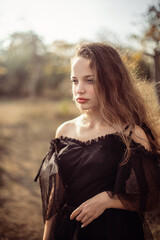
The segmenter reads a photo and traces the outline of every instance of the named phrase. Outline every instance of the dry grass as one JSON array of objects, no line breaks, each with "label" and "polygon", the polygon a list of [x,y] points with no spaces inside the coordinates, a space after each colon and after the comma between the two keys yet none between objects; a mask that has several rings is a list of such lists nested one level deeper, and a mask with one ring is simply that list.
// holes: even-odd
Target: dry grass
[{"label": "dry grass", "polygon": [[145,82],[138,82],[137,86],[140,92],[143,96],[147,107],[147,109],[149,109],[150,114],[157,117],[157,122],[158,120],[160,124],[159,114],[160,112],[158,101],[158,98],[156,94],[156,89],[154,84],[153,83]]},{"label": "dry grass", "polygon": [[42,238],[43,225],[41,207],[40,193],[38,184],[33,181],[43,157],[48,150],[50,140],[54,137],[57,126],[61,123],[76,116],[76,110],[72,103],[66,101],[58,102],[54,102],[50,100],[38,99],[26,99],[22,100],[5,100],[0,103],[1,114],[0,119],[0,131],[1,135],[0,140],[0,149],[1,153],[0,168],[0,202],[1,206],[0,213],[0,240],[37,240]]}]

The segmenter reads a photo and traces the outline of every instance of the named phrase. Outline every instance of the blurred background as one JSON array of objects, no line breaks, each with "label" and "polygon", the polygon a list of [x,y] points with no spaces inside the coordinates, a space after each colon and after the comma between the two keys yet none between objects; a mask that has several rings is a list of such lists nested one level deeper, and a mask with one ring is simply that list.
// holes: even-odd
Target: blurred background
[{"label": "blurred background", "polygon": [[[0,0],[0,126],[0,240],[37,240],[42,238],[43,226],[39,185],[33,181],[41,162],[49,147],[49,143],[54,136],[56,128],[65,121],[78,116],[78,112],[72,100],[70,80],[70,59],[74,53],[75,44],[84,41],[95,41],[112,43],[121,54],[129,69],[138,79],[137,85],[142,93],[148,106],[152,107],[152,112],[159,116],[160,87],[160,1],[148,0],[135,1],[121,0],[80,0],[44,0]],[[152,229],[155,240],[160,238],[157,224]]]}]

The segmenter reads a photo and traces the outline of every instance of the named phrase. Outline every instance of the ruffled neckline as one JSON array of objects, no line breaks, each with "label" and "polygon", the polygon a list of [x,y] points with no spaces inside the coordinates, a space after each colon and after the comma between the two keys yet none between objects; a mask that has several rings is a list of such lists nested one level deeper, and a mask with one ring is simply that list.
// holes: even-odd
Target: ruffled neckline
[{"label": "ruffled neckline", "polygon": [[89,140],[83,141],[75,138],[64,136],[61,135],[59,138],[56,138],[64,141],[70,141],[78,144],[83,146],[87,146],[91,145],[95,143],[101,142],[102,140],[106,140],[107,138],[112,136],[116,136],[120,138],[120,137],[117,132],[112,133],[108,134],[107,134],[96,137]]},{"label": "ruffled neckline", "polygon": [[[99,142],[104,141],[110,137],[117,137],[119,140],[123,142],[119,134],[117,133],[119,132],[115,132],[113,133],[107,134],[93,138],[89,140],[84,141],[74,138],[66,136],[61,135],[61,136],[57,138],[53,138],[50,143],[51,143],[52,146],[52,143],[57,143],[57,141],[69,141],[77,144],[83,147],[91,146],[92,145],[96,143],[101,143]],[[154,155],[153,151],[147,149],[140,143],[135,142],[132,138],[131,140],[131,144],[132,143],[134,147],[131,149],[140,149],[147,154],[152,155]],[[129,136],[126,138],[130,138]]]}]

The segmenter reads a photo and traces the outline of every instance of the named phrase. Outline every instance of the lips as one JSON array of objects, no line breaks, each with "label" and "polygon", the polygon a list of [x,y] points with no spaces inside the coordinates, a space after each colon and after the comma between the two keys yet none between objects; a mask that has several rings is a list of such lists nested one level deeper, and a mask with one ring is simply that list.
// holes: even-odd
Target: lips
[{"label": "lips", "polygon": [[80,97],[76,99],[78,101],[76,102],[82,103],[86,103],[84,102],[88,101],[88,99],[82,98]]}]

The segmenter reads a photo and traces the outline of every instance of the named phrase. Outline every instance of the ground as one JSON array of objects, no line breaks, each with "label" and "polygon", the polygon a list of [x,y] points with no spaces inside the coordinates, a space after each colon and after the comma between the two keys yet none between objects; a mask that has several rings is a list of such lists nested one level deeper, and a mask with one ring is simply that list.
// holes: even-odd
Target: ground
[{"label": "ground", "polygon": [[51,100],[37,99],[30,99],[16,100],[2,100],[0,103],[1,114],[0,119],[0,190],[0,202],[1,206],[0,211],[0,240],[35,240],[42,239],[43,225],[41,203],[39,185],[40,184],[33,182],[41,162],[49,147],[50,140],[54,137],[55,131],[58,125],[64,120],[66,120],[76,116],[77,115],[71,113],[71,109],[75,112],[74,106],[66,101],[55,102]]}]

